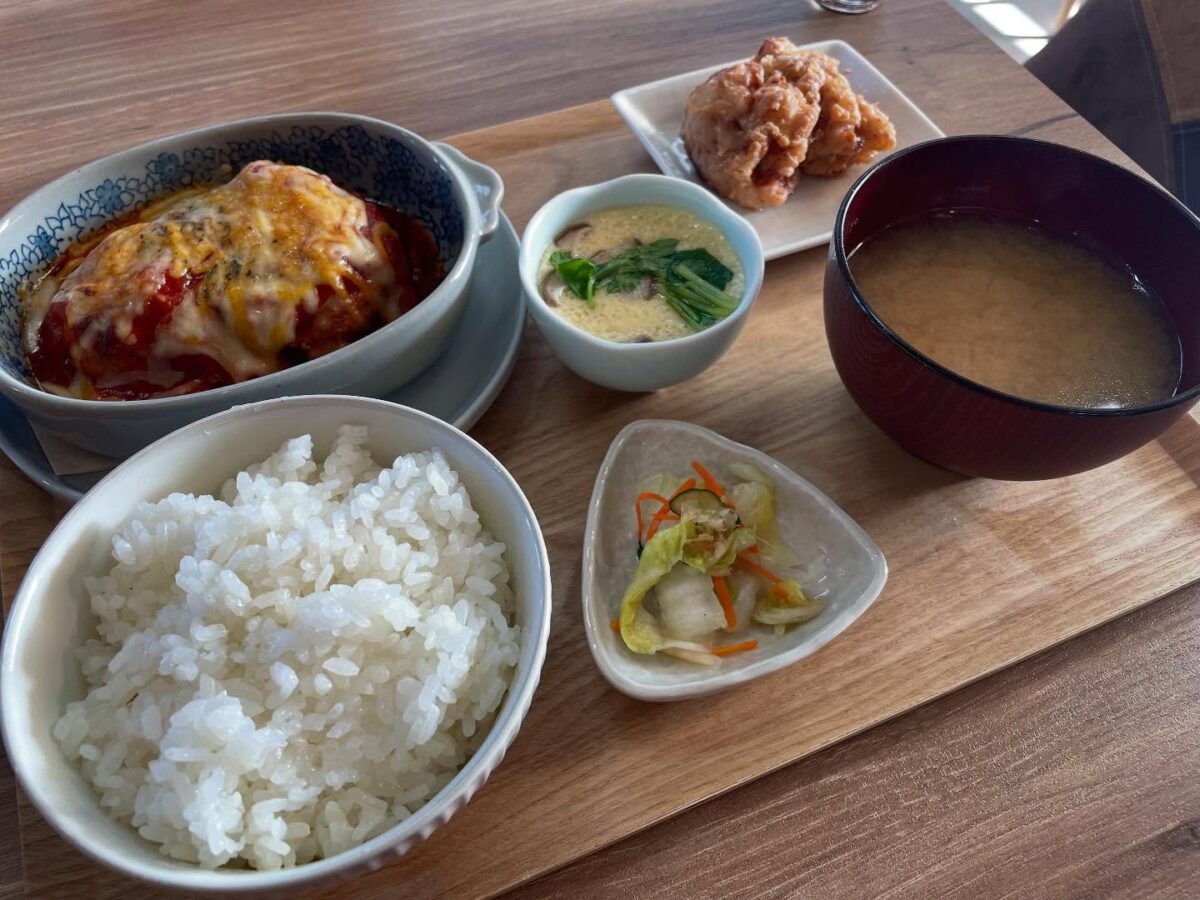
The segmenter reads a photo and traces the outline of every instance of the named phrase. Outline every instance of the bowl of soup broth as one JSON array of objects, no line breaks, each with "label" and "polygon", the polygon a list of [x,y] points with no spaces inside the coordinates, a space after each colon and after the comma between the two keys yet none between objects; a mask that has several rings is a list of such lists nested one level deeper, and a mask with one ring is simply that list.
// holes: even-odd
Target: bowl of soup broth
[{"label": "bowl of soup broth", "polygon": [[1018,480],[1060,477],[1103,465],[1150,441],[1186,412],[1200,396],[1200,219],[1162,189],[1120,166],[1071,148],[1036,140],[996,136],[963,136],[930,141],[893,155],[864,174],[848,193],[837,216],[825,277],[825,324],[833,361],[847,390],[866,415],[910,453],[966,475]]}]

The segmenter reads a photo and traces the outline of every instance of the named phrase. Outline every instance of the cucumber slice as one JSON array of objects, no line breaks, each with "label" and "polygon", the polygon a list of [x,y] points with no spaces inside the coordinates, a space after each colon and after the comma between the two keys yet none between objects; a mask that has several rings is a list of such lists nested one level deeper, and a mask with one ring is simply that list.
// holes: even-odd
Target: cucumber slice
[{"label": "cucumber slice", "polygon": [[718,510],[724,508],[725,504],[717,494],[705,488],[693,488],[675,495],[670,502],[670,509],[677,514],[682,514],[685,508],[708,510]]}]

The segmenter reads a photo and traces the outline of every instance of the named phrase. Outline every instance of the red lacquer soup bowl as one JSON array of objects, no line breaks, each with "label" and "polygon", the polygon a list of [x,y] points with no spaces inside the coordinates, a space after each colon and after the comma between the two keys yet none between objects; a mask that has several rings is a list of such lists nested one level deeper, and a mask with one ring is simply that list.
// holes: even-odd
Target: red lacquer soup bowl
[{"label": "red lacquer soup bowl", "polygon": [[[1166,192],[1123,168],[1086,153],[1047,142],[1001,136],[963,136],[930,141],[896,153],[867,171],[849,191],[838,212],[825,275],[823,313],[831,355],[846,389],[867,416],[906,450],[932,463],[968,475],[1011,480],[1045,479],[1073,474],[1105,464],[1152,440],[1188,411],[1200,395],[1200,220]],[[953,207],[983,209],[1043,226],[1052,232],[1076,234],[1112,257],[1128,264],[1166,303],[1181,342],[1183,364],[1180,384],[1173,397],[1148,405],[1115,409],[1072,409],[1021,399],[970,381],[926,357],[891,330],[857,288],[847,256],[855,247],[890,225],[926,212]]]}]

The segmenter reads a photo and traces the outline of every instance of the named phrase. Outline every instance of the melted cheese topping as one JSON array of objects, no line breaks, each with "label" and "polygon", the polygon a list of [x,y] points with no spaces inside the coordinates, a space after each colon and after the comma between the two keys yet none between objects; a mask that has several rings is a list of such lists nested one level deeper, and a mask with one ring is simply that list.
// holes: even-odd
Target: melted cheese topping
[{"label": "melted cheese topping", "polygon": [[84,352],[102,353],[115,337],[119,343],[134,343],[139,316],[173,290],[182,290],[184,299],[154,332],[154,356],[162,360],[189,353],[203,353],[218,361],[236,382],[278,369],[278,353],[294,339],[299,315],[316,313],[323,301],[354,296],[366,299],[386,322],[398,317],[396,276],[382,244],[381,222],[371,222],[365,201],[337,187],[330,179],[306,168],[260,161],[249,164],[228,183],[214,188],[187,190],[143,211],[137,221],[108,233],[88,254],[58,271],[53,295],[43,284],[28,299],[25,328],[27,349],[51,304],[67,301],[67,322]]}]

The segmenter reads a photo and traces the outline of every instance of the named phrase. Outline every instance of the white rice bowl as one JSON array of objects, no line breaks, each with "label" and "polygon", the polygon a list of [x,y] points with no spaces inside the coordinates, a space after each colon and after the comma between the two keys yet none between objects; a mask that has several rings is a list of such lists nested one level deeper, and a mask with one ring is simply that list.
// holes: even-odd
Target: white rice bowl
[{"label": "white rice bowl", "polygon": [[514,675],[520,642],[504,547],[483,528],[457,475],[437,449],[404,455],[382,470],[370,457],[364,427],[343,427],[329,457],[318,463],[310,436],[299,436],[225,484],[220,498],[175,493],[155,503],[141,503],[112,538],[112,569],[85,582],[98,632],[77,653],[88,693],[70,705],[54,727],[54,736],[97,794],[104,809],[174,858],[209,868],[227,865],[271,870],[330,856],[360,844],[411,815],[451,780],[482,742]]}]

